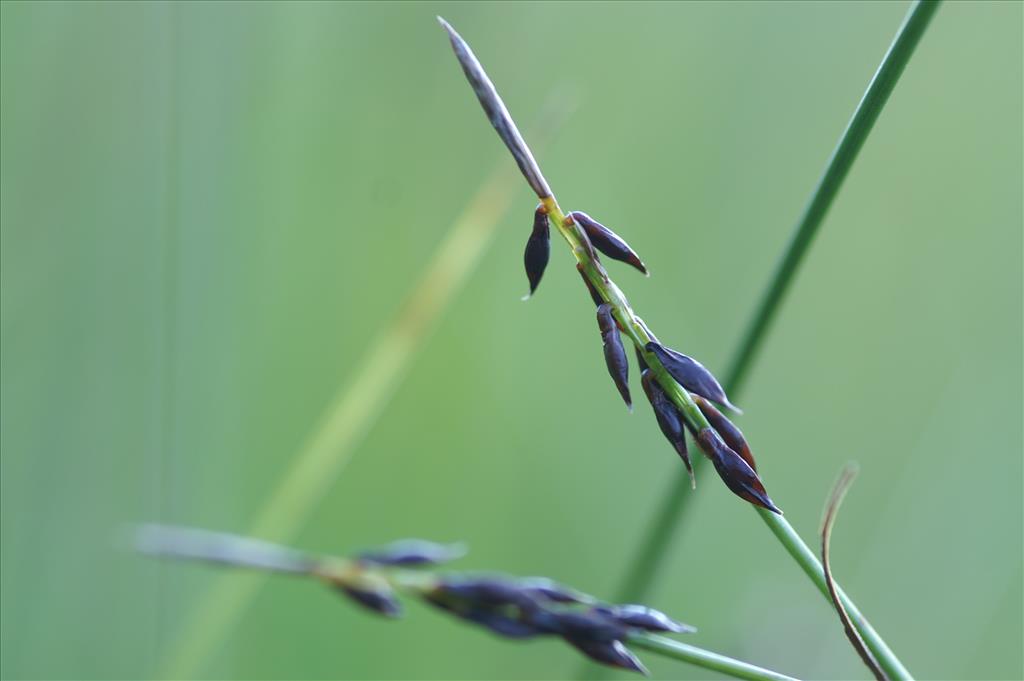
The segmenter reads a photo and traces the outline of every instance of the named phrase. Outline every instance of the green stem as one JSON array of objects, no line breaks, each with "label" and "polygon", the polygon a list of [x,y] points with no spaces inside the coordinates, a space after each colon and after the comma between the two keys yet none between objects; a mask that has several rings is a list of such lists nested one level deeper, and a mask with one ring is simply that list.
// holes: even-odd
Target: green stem
[{"label": "green stem", "polygon": [[[763,509],[757,508],[759,514],[769,528],[827,600],[831,601],[822,566],[815,553],[809,549],[786,519]],[[842,589],[837,585],[837,592],[851,620],[871,652],[890,679],[912,679],[911,674]]]},{"label": "green stem", "polygon": [[[809,247],[821,225],[842,184],[939,4],[935,2],[918,0],[911,8],[839,141],[807,205],[746,330],[729,366],[724,383],[726,391],[731,395],[739,395],[753,361]],[[693,495],[685,494],[689,486],[687,476],[680,473],[655,511],[654,517],[619,592],[619,597],[625,600],[640,599],[651,586],[668,551],[665,550],[676,526],[676,519],[683,514]],[[824,578],[820,568],[808,569],[818,561],[800,541],[801,550],[786,547],[820,588]],[[880,654],[876,647],[886,651],[894,667],[906,672],[882,641],[858,611],[859,627],[865,640],[874,639],[873,653]],[[780,540],[786,534],[795,534],[782,518],[774,518],[776,525],[764,518]],[[800,561],[803,554],[809,555],[813,563]],[[702,458],[694,461],[695,469],[704,464]],[[789,533],[781,532],[779,524],[785,524]],[[852,613],[857,609],[851,603],[846,606]]]},{"label": "green stem", "polygon": [[753,681],[796,681],[791,677],[759,667],[671,639],[651,634],[633,635],[629,639],[630,645],[697,666],[722,673],[738,679],[745,679]]}]

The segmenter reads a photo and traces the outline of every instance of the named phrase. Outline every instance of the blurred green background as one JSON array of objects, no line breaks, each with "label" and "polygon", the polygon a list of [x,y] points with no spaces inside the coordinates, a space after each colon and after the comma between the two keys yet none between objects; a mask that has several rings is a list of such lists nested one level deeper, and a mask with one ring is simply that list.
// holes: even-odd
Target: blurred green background
[{"label": "blurred green background", "polygon": [[[659,337],[721,372],[800,210],[906,10],[905,3],[557,4],[1,3],[2,115],[2,675],[7,678],[121,678],[157,676],[188,618],[222,572],[202,566],[154,563],[118,549],[117,535],[127,523],[153,519],[245,533],[436,248],[491,169],[512,164],[472,97],[434,15],[443,14],[469,40],[525,129],[560,90],[572,111],[536,152],[564,207],[589,212],[624,235],[651,266],[650,281],[620,266],[612,272]],[[739,400],[767,487],[797,529],[812,541],[827,492],[843,462],[856,458],[863,468],[837,525],[833,557],[838,578],[920,678],[1022,678],[1022,4],[949,3],[941,8],[850,175]],[[593,311],[560,241],[538,296],[526,305],[521,259],[535,201],[518,176],[492,240],[326,497],[291,541],[304,548],[342,553],[406,536],[467,541],[473,550],[461,566],[551,577],[610,597],[661,495],[681,469],[644,403],[627,416],[604,370]],[[579,656],[556,641],[506,643],[413,604],[400,624],[373,618],[310,583],[271,578],[197,673],[205,678],[564,678],[578,670]],[[791,674],[832,679],[865,677],[832,612],[759,520],[705,469],[690,517],[649,603],[700,627],[692,642]],[[659,678],[706,678],[709,673],[644,654]]]}]

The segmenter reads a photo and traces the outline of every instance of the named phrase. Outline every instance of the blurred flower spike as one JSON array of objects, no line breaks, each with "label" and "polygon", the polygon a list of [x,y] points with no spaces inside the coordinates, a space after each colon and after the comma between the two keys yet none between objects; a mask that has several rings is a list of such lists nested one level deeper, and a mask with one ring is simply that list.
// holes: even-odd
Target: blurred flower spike
[{"label": "blurred flower spike", "polygon": [[398,594],[408,594],[454,617],[507,639],[523,639],[544,636],[558,637],[593,660],[606,665],[646,673],[645,667],[626,646],[630,636],[647,632],[670,633],[690,633],[696,629],[645,606],[604,604],[591,596],[544,577],[519,578],[502,575],[429,572],[429,567],[463,556],[466,552],[462,544],[446,545],[420,540],[404,540],[348,558],[317,556],[265,542],[229,534],[176,526],[144,525],[135,531],[135,550],[161,558],[182,559],[310,577],[325,584],[368,611],[390,618],[401,617],[403,610]]}]

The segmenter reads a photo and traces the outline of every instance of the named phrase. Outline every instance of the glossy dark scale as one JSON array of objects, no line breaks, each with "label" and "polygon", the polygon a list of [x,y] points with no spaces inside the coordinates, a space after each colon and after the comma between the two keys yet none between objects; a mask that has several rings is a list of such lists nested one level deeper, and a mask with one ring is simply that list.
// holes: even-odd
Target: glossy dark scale
[{"label": "glossy dark scale", "polygon": [[628,361],[615,320],[612,314],[612,309],[610,304],[605,303],[597,307],[597,318],[603,342],[604,355],[608,371],[628,408],[632,408],[631,398],[628,383]]},{"label": "glossy dark scale", "polygon": [[527,242],[524,254],[524,263],[530,289],[528,296],[532,296],[539,284],[549,261],[550,251],[550,232],[547,212],[543,205],[538,205],[535,212],[532,232]]},{"label": "glossy dark scale", "polygon": [[628,263],[643,273],[648,274],[646,267],[639,257],[621,237],[583,212],[575,211],[570,213],[570,217],[583,229],[592,244],[596,249],[610,258]]},{"label": "glossy dark scale", "polygon": [[690,357],[665,347],[658,343],[652,342],[645,346],[648,351],[654,354],[673,378],[688,391],[699,395],[709,400],[722,404],[736,412],[741,413],[739,409],[730,403],[723,389],[713,374],[697,361]]}]

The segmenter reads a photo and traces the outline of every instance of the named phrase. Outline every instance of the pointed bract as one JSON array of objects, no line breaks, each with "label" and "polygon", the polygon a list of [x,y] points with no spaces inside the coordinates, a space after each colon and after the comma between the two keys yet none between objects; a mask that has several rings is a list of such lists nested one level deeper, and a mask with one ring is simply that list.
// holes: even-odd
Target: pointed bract
[{"label": "pointed bract", "polygon": [[741,431],[709,401],[699,395],[694,394],[693,399],[710,424],[719,434],[728,446],[742,457],[753,470],[757,471],[756,463],[749,446]]},{"label": "pointed bract", "polygon": [[656,355],[658,359],[673,378],[688,391],[704,397],[714,402],[720,403],[738,413],[743,413],[739,409],[730,403],[723,389],[712,373],[696,360],[679,352],[670,349],[658,343],[652,342],[645,346],[648,351]]},{"label": "pointed bract", "polygon": [[527,298],[533,295],[539,284],[549,261],[550,251],[550,232],[547,212],[543,205],[538,205],[535,213],[532,233],[528,239],[524,254],[524,263],[530,289]]},{"label": "pointed bract", "polygon": [[522,591],[533,596],[539,596],[551,601],[559,603],[590,603],[595,600],[592,596],[570,588],[544,577],[531,577],[517,580]]},{"label": "pointed bract", "polygon": [[699,432],[697,440],[701,448],[711,460],[723,481],[733,493],[749,502],[781,515],[782,511],[773,503],[756,473],[737,453],[730,449],[713,429],[707,428]]},{"label": "pointed bract", "polygon": [[646,369],[641,372],[641,383],[654,412],[661,431],[683,461],[691,480],[691,487],[696,488],[692,464],[688,453],[682,417],[674,404],[665,393],[650,370]]},{"label": "pointed bract", "polygon": [[585,213],[578,211],[574,211],[569,214],[577,224],[581,226],[595,248],[609,257],[613,259],[628,263],[646,275],[648,272],[645,265],[625,241],[611,230],[595,220]]},{"label": "pointed bract", "polygon": [[628,361],[615,320],[612,314],[611,304],[605,303],[597,307],[597,318],[602,337],[604,353],[607,368],[620,394],[628,407],[632,409],[631,397],[628,385]]},{"label": "pointed bract", "polygon": [[344,584],[334,584],[337,589],[353,601],[367,609],[390,618],[398,618],[402,612],[402,606],[390,589],[379,588],[369,589],[360,589]]},{"label": "pointed bract", "polygon": [[636,672],[648,676],[649,672],[639,659],[619,640],[606,642],[579,641],[567,639],[568,642],[589,658],[604,665]]}]

